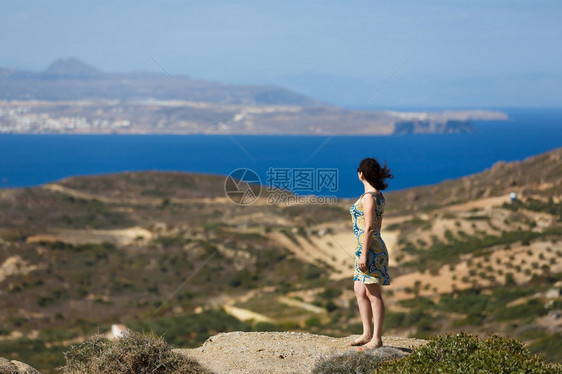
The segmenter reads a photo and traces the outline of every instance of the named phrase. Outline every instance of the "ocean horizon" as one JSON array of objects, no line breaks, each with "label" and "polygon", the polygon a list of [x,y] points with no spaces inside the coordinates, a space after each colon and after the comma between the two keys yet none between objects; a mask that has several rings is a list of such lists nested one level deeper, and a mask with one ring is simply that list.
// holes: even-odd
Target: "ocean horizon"
[{"label": "ocean horizon", "polygon": [[[0,135],[0,188],[30,187],[56,181],[67,177],[148,170],[177,171],[226,175],[237,169],[244,168],[252,170],[258,175],[261,183],[266,186],[276,184],[272,173],[287,173],[287,188],[299,194],[312,194],[349,198],[362,194],[363,186],[357,179],[356,168],[364,157],[374,157],[383,162],[387,162],[395,177],[390,181],[388,191],[433,184],[483,171],[499,161],[515,161],[562,147],[562,108],[503,109],[511,118],[506,121],[474,121],[478,131],[471,133],[448,134],[374,135],[345,135],[329,136],[307,135],[73,135],[34,135],[6,134]],[[316,178],[320,170],[336,170],[336,187],[324,188]],[[311,183],[304,190],[291,175],[304,170],[312,176]]]}]

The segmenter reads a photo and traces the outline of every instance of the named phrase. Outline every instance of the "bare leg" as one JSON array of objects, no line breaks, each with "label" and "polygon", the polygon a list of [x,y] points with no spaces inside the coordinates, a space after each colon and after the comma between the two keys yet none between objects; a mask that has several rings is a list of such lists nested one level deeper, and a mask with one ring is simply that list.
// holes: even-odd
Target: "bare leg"
[{"label": "bare leg", "polygon": [[373,315],[372,304],[369,298],[367,293],[367,289],[363,283],[359,281],[354,281],[354,289],[359,309],[363,327],[363,332],[362,336],[353,342],[348,345],[362,345],[367,343],[371,340],[373,336],[372,323],[373,319]]},{"label": "bare leg", "polygon": [[366,293],[371,307],[373,318],[374,323],[372,340],[363,347],[366,349],[373,349],[382,346],[382,331],[384,322],[385,312],[385,308],[384,303],[382,297],[382,293],[381,286],[377,284],[368,284],[364,285],[366,289]]}]

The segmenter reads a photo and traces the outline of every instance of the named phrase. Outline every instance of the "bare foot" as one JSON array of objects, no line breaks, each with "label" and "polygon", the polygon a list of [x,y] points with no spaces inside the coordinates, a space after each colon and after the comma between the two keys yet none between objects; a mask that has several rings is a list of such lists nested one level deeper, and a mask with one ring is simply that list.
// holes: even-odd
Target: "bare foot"
[{"label": "bare foot", "polygon": [[361,346],[366,344],[372,339],[367,337],[361,336],[353,341],[346,344],[349,346]]},{"label": "bare foot", "polygon": [[367,351],[376,349],[382,347],[382,339],[381,341],[377,341],[371,340],[370,342],[358,348],[358,351]]}]

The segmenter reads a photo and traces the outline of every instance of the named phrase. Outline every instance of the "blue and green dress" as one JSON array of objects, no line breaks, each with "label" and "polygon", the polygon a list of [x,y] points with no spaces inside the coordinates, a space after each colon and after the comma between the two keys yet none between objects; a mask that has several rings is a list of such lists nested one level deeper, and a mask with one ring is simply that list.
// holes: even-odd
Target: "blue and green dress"
[{"label": "blue and green dress", "polygon": [[356,237],[354,281],[360,281],[365,284],[369,284],[390,285],[390,278],[388,272],[388,252],[385,244],[380,234],[379,228],[381,225],[382,217],[385,205],[385,200],[383,194],[372,192],[366,192],[373,195],[375,206],[375,211],[374,224],[375,230],[373,234],[367,258],[368,272],[364,273],[359,270],[358,265],[359,258],[363,250],[363,239],[365,231],[365,221],[363,208],[361,200],[364,194],[350,207],[353,225],[353,231]]}]

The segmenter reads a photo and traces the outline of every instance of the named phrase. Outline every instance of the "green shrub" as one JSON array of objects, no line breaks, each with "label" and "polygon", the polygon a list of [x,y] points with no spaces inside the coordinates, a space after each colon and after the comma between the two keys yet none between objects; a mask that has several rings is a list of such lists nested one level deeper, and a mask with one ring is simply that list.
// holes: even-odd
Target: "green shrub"
[{"label": "green shrub", "polygon": [[486,309],[486,306],[489,301],[490,297],[481,293],[481,291],[476,289],[468,289],[455,293],[442,295],[439,301],[439,305],[441,309],[450,312],[472,314],[477,314]]},{"label": "green shrub", "polygon": [[163,316],[151,319],[146,319],[135,321],[127,321],[126,323],[132,330],[137,331],[151,332],[160,336],[164,336],[166,342],[174,346],[189,347],[195,347],[201,344],[208,338],[218,332],[237,331],[250,331],[251,327],[247,324],[240,321],[223,310],[209,310],[199,314],[193,313],[180,314],[170,317]]},{"label": "green shrub", "polygon": [[421,308],[407,313],[403,312],[387,312],[385,316],[385,327],[390,329],[399,328],[409,327],[414,325],[418,323],[425,315]]},{"label": "green shrub", "polygon": [[400,229],[401,225],[400,223],[393,223],[395,224],[391,224],[385,227],[385,230],[390,231],[394,231]]},{"label": "green shrub", "polygon": [[40,296],[37,300],[37,305],[41,307],[46,307],[54,304],[60,301],[65,297],[66,297],[66,291],[63,289],[55,289],[51,291],[49,295],[45,296]]},{"label": "green shrub", "polygon": [[496,317],[499,320],[508,320],[524,318],[533,318],[537,316],[541,316],[547,314],[548,311],[545,307],[539,300],[535,299],[530,299],[527,303],[499,310]]},{"label": "green shrub", "polygon": [[534,342],[528,346],[529,350],[533,353],[539,354],[549,361],[554,362],[562,362],[562,334],[558,333],[553,334],[544,336]]},{"label": "green shrub", "polygon": [[484,220],[489,221],[491,218],[489,216],[473,215],[475,216],[471,216],[464,218],[467,220]]},{"label": "green shrub", "polygon": [[442,295],[438,304],[439,310],[456,313],[466,314],[465,318],[455,321],[453,326],[474,325],[481,325],[487,316],[495,317],[500,320],[508,320],[514,318],[523,318],[533,316],[533,312],[542,315],[547,311],[542,304],[538,305],[538,300],[530,301],[530,305],[521,305],[506,309],[505,305],[512,301],[536,292],[534,288],[506,288],[500,287],[494,289],[491,294],[486,294],[477,289],[468,289],[447,294]]},{"label": "green shrub", "polygon": [[554,203],[553,199],[551,198],[546,202],[530,198],[528,198],[525,202],[519,201],[515,201],[511,203],[504,203],[503,207],[511,210],[516,211],[520,208],[522,208],[534,211],[543,212],[559,217],[559,220],[562,220],[562,202]]},{"label": "green shrub", "polygon": [[258,322],[253,325],[252,330],[255,331],[268,332],[283,331],[275,325],[275,324],[267,322]]},{"label": "green shrub", "polygon": [[191,240],[187,239],[180,235],[175,235],[177,236],[165,236],[159,237],[154,241],[157,243],[161,244],[164,248],[175,247],[180,247],[187,243],[191,242],[189,241]]},{"label": "green shrub", "polygon": [[290,228],[284,228],[280,230],[282,234],[283,234],[290,240],[295,244],[298,246],[300,246],[300,244],[291,231]]},{"label": "green shrub", "polygon": [[[0,340],[0,357],[4,357],[12,360],[14,359],[28,364],[43,373],[49,373],[52,368],[57,367],[64,364],[63,352],[66,348],[62,346],[58,345],[47,346],[45,340],[39,339],[20,338],[12,340]],[[0,369],[0,374],[5,372]]]},{"label": "green shrub", "polygon": [[247,269],[243,269],[238,272],[232,276],[228,283],[231,287],[235,288],[239,287],[248,289],[253,287],[258,279],[259,279],[259,275]]},{"label": "green shrub", "polygon": [[330,300],[334,298],[338,297],[342,294],[342,290],[339,288],[326,288],[324,291],[318,294],[318,297],[325,300]]},{"label": "green shrub", "polygon": [[307,327],[316,327],[321,325],[321,322],[319,318],[315,316],[313,317],[311,317],[306,320],[305,323]]},{"label": "green shrub", "polygon": [[485,319],[485,315],[482,313],[478,313],[476,314],[470,314],[465,318],[460,319],[453,322],[452,325],[453,327],[466,326],[478,326],[482,325]]},{"label": "green shrub", "polygon": [[298,322],[291,320],[280,320],[282,321],[278,321],[277,324],[281,330],[286,331],[294,330],[299,328],[299,326]]},{"label": "green shrub", "polygon": [[324,272],[325,271],[321,268],[312,264],[306,264],[303,270],[303,273],[304,279],[309,280],[313,280],[321,278]]},{"label": "green shrub", "polygon": [[374,369],[373,373],[383,374],[388,373],[413,373],[417,374],[428,373],[533,373],[541,374],[558,373],[562,370],[562,365],[545,363],[539,357],[530,353],[519,340],[495,336],[482,340],[468,333],[462,332],[457,334],[441,335],[433,339],[425,346],[419,347],[413,350],[412,354],[402,359],[386,362]]},{"label": "green shrub", "polygon": [[109,340],[101,336],[97,335],[78,345],[72,346],[69,351],[64,353],[66,364],[62,369],[64,374],[95,374],[99,373],[114,374],[159,373],[163,374],[182,373],[212,373],[194,360],[173,352],[169,346],[161,339],[134,332],[131,332],[129,336],[114,340]]}]

